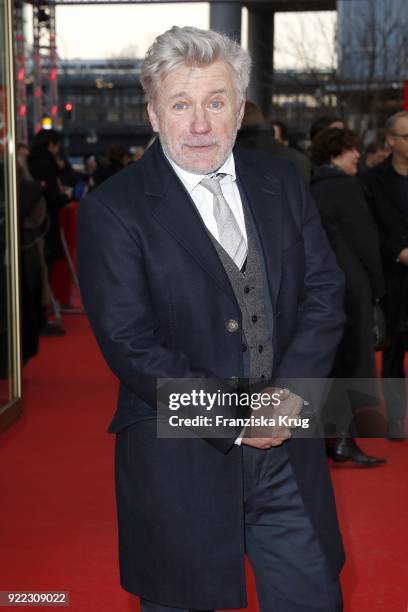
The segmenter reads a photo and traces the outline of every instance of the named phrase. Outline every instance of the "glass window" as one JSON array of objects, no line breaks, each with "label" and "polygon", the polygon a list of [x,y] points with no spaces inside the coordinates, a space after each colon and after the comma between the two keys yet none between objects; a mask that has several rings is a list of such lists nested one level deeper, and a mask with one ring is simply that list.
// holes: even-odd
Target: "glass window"
[{"label": "glass window", "polygon": [[106,116],[106,121],[115,122],[120,120],[120,114],[119,110],[115,110],[111,109],[107,111]]}]

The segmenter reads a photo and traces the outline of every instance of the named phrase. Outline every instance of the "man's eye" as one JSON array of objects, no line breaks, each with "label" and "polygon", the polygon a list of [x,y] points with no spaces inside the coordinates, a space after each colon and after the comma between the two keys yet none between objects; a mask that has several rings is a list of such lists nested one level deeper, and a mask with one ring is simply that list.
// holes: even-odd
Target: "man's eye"
[{"label": "man's eye", "polygon": [[184,110],[187,106],[186,103],[182,102],[176,102],[173,108],[178,111]]},{"label": "man's eye", "polygon": [[212,100],[210,104],[211,108],[218,109],[222,108],[223,104],[220,100]]}]

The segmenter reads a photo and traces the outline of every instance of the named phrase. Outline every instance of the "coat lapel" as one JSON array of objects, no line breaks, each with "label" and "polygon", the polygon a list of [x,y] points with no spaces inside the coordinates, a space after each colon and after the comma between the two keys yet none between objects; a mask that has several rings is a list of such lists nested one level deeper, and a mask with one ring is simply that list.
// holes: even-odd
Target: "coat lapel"
[{"label": "coat lapel", "polygon": [[282,261],[282,186],[277,177],[270,172],[260,178],[253,168],[241,160],[237,153],[235,160],[240,187],[244,189],[256,227],[262,248],[271,294],[272,303],[275,304],[280,285]]},{"label": "coat lapel", "polygon": [[[148,195],[155,197],[157,202],[152,213],[155,218],[190,254],[197,262],[212,278],[221,289],[236,303],[234,293],[226,273],[205,228],[204,224],[189,195],[162,153],[160,144],[156,141],[141,160],[145,163],[145,190]],[[281,276],[282,248],[282,184],[272,172],[260,176],[253,167],[240,159],[239,154],[234,154],[238,179],[246,195],[261,243],[271,294],[271,298],[274,305],[279,289]]]},{"label": "coat lapel", "polygon": [[145,188],[148,195],[155,196],[157,202],[153,209],[152,213],[157,222],[177,240],[212,278],[219,287],[236,303],[236,299],[231,285],[201,218],[192,200],[161,151],[159,143],[155,143],[152,147],[150,158],[153,163],[146,165],[145,180]]}]

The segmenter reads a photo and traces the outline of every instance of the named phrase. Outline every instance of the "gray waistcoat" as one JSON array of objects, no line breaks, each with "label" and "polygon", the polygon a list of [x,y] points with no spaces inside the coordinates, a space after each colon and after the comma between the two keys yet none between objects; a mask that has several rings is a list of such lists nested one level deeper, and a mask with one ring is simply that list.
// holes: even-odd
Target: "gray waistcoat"
[{"label": "gray waistcoat", "polygon": [[232,286],[236,298],[241,310],[243,327],[242,332],[242,344],[244,355],[244,364],[250,366],[245,368],[245,375],[253,380],[270,379],[272,370],[273,358],[271,333],[266,316],[265,299],[267,290],[264,286],[264,278],[257,241],[253,224],[247,211],[243,200],[245,221],[248,243],[248,254],[244,275],[214,237],[209,233]]}]

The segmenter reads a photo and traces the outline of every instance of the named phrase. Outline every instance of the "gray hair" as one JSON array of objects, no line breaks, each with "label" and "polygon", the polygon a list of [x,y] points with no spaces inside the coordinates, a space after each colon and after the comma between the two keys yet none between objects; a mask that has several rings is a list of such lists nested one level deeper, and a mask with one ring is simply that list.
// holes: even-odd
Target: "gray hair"
[{"label": "gray hair", "polygon": [[386,134],[391,134],[391,136],[394,132],[397,121],[402,118],[408,118],[408,111],[399,111],[388,118],[385,125],[385,130]]},{"label": "gray hair", "polygon": [[245,98],[245,92],[249,83],[251,63],[249,53],[234,41],[226,36],[211,30],[204,30],[189,26],[183,27],[174,26],[157,37],[147,52],[145,58],[141,73],[141,82],[149,101],[154,101],[156,96],[159,83],[173,70],[183,65],[192,66],[207,66],[217,61],[225,61],[232,69],[239,102]]}]

